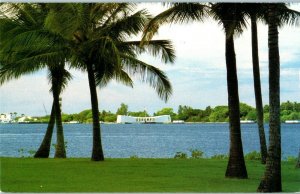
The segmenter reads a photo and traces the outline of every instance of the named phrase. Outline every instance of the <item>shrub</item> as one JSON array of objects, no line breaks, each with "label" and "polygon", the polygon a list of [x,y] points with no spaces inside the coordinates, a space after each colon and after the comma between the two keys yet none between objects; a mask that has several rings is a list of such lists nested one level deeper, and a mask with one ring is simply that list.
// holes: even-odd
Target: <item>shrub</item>
[{"label": "shrub", "polygon": [[191,158],[196,159],[203,158],[204,152],[200,150],[195,149],[191,149],[189,150],[191,153]]},{"label": "shrub", "polygon": [[297,158],[293,156],[288,156],[286,160],[286,161],[291,162],[296,162],[297,160]]},{"label": "shrub", "polygon": [[35,150],[31,150],[25,151],[27,150],[23,148],[19,148],[21,149],[18,149],[18,153],[19,153],[21,158],[28,157],[33,157],[36,152]]},{"label": "shrub", "polygon": [[249,152],[249,153],[245,155],[245,159],[248,160],[261,160],[261,156],[260,152],[254,151],[253,152]]},{"label": "shrub", "polygon": [[138,159],[138,156],[137,155],[134,155],[130,156],[130,159]]},{"label": "shrub", "polygon": [[176,152],[175,156],[173,157],[176,159],[187,159],[187,154],[183,152]]}]

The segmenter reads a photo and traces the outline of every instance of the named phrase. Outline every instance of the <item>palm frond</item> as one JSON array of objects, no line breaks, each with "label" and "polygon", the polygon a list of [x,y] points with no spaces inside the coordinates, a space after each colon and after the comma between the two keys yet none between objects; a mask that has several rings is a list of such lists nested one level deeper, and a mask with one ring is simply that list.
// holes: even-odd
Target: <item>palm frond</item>
[{"label": "palm frond", "polygon": [[106,27],[103,28],[102,26],[99,27],[97,33],[105,34],[109,34],[112,38],[117,39],[123,39],[132,35],[136,35],[143,30],[146,23],[150,18],[150,17],[149,13],[145,10],[141,10],[131,15],[126,16],[122,18],[119,18],[115,21]]},{"label": "palm frond", "polygon": [[107,36],[94,40],[90,41],[88,41],[83,44],[83,48],[89,52],[86,54],[90,60],[95,64],[112,64],[116,69],[121,63],[118,46],[116,45],[116,41],[114,41],[111,37]]},{"label": "palm frond", "polygon": [[105,73],[101,74],[98,72],[97,71],[95,75],[96,79],[96,84],[101,88],[103,88],[108,85],[109,82],[114,79],[115,80],[127,86],[132,87],[133,87],[133,82],[129,75],[123,70],[119,71],[116,71],[111,74]]},{"label": "palm frond", "polygon": [[122,55],[123,67],[124,71],[125,71],[130,75],[134,76],[139,75],[142,82],[145,82],[155,89],[159,97],[165,101],[167,101],[172,93],[172,87],[170,82],[168,78],[163,71],[162,71],[157,68],[139,60],[133,57],[125,55]]},{"label": "palm frond", "polygon": [[280,27],[286,24],[293,26],[298,26],[300,23],[300,12],[299,12],[295,10],[290,9],[286,6],[285,5],[283,6],[279,6],[278,10],[279,16],[279,25]]},{"label": "palm frond", "polygon": [[0,85],[4,84],[4,83],[13,79],[16,79],[22,76],[27,74],[31,74],[45,67],[45,65],[42,65],[38,66],[35,64],[30,63],[25,65],[21,65],[18,63],[4,61],[2,60],[3,58],[1,56],[0,65]]},{"label": "palm frond", "polygon": [[213,3],[212,5],[211,3],[210,15],[217,21],[218,21],[219,25],[222,25],[224,30],[227,37],[228,39],[228,36],[236,35],[240,35],[243,31],[243,30],[247,28],[247,21],[246,19],[247,15],[244,9],[243,8],[243,4],[241,3]]},{"label": "palm frond", "polygon": [[171,8],[170,8],[154,17],[147,25],[144,30],[143,35],[142,41],[143,43],[148,41],[152,39],[152,38],[157,32],[160,26],[167,23],[181,23],[193,21],[201,21],[205,18],[207,11],[207,6],[203,4],[197,3],[174,3],[176,4],[172,4]]},{"label": "palm frond", "polygon": [[108,11],[106,17],[102,19],[104,20],[102,25],[102,28],[104,28],[118,19],[119,19],[121,13],[122,15],[123,16],[126,16],[128,13],[133,11],[135,7],[135,4],[131,3],[108,3],[106,8],[108,7],[108,9],[106,9]]},{"label": "palm frond", "polygon": [[73,36],[74,32],[84,25],[84,23],[79,10],[80,5],[73,3],[65,3],[61,4],[59,3],[55,3],[53,4],[49,4],[50,11],[47,16],[45,20],[45,26],[48,30],[59,34],[65,38],[69,40],[73,38]]},{"label": "palm frond", "polygon": [[155,57],[159,56],[164,63],[169,63],[167,62],[174,63],[175,59],[175,51],[171,42],[172,41],[166,40],[150,40],[152,41],[148,41],[147,44],[141,45],[141,41],[128,41],[123,43],[126,45],[127,45],[138,52],[139,54],[145,52],[149,53]]}]

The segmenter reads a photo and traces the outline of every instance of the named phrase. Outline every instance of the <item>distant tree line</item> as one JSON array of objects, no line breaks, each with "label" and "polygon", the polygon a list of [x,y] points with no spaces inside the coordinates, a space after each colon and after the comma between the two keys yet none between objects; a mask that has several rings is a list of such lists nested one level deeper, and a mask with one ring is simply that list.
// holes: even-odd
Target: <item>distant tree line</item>
[{"label": "distant tree line", "polygon": [[[128,110],[128,105],[122,103],[115,114],[114,112],[102,110],[104,111],[99,112],[99,120],[105,122],[116,122],[117,115],[126,115],[140,117],[150,116],[169,115],[171,116],[172,120],[183,120],[186,122],[228,122],[229,120],[228,106],[217,106],[213,108],[210,106],[208,106],[204,109],[199,109],[184,105],[179,105],[177,113],[173,108],[167,107],[157,111],[151,115],[146,110],[142,111],[133,112]],[[284,122],[287,120],[300,120],[300,103],[287,101],[282,103],[280,107],[281,111],[280,117],[282,122]],[[62,114],[62,122],[78,121],[82,123],[92,123],[92,110],[88,109],[74,114]],[[241,120],[251,120],[256,121],[257,117],[256,109],[253,107],[244,103],[240,103],[240,116]],[[264,105],[264,122],[269,122],[269,105]],[[48,122],[50,118],[50,115],[34,118],[38,122]]]}]

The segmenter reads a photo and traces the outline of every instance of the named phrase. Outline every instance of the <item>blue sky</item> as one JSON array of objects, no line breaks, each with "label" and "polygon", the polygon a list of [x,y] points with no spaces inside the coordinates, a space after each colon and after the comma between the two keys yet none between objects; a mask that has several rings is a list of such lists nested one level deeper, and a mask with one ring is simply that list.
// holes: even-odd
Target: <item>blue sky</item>
[{"label": "blue sky", "polygon": [[[144,54],[139,57],[141,59],[160,68],[166,72],[173,86],[173,94],[167,103],[159,99],[155,91],[146,84],[136,80],[133,89],[121,85],[113,81],[105,88],[98,91],[99,106],[100,110],[110,110],[115,112],[122,102],[127,104],[130,111],[134,111],[147,110],[150,114],[164,107],[172,107],[176,112],[179,105],[187,105],[197,108],[205,108],[206,106],[227,105],[226,73],[225,60],[225,38],[221,26],[211,20],[201,23],[192,23],[181,25],[166,25],[160,28],[158,35],[153,38],[158,39],[168,39],[172,40],[176,50],[176,60],[174,64],[164,64],[157,58]],[[0,113],[9,112],[15,112],[33,116],[49,114],[52,102],[52,97],[49,91],[50,87],[48,83],[46,71],[40,71],[32,75],[28,75],[0,86]],[[286,26],[279,31],[279,39],[281,66],[281,101],[300,101],[300,27],[290,27]],[[245,30],[243,34],[235,39],[235,46],[236,52],[239,83],[239,89],[240,101],[255,106],[253,83],[251,53],[251,41],[250,30]],[[74,113],[79,112],[85,109],[90,109],[90,99],[88,86],[87,75],[81,72],[72,70],[73,78],[68,87],[63,94],[63,112],[68,113]],[[268,60],[267,27],[260,22],[258,26],[259,44],[260,65],[262,85],[263,103],[268,104]],[[159,4],[145,4],[154,15],[163,9]],[[294,5],[292,8],[300,11],[300,5]]]}]

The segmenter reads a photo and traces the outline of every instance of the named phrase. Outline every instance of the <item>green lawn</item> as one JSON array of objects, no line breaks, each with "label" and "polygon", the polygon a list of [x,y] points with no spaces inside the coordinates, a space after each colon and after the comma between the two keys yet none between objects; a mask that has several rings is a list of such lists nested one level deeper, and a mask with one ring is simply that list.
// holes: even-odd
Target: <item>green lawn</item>
[{"label": "green lawn", "polygon": [[[224,178],[224,176],[227,160],[199,159],[108,159],[104,162],[92,162],[88,159],[44,159],[22,158],[1,158],[1,191],[8,192],[255,192],[263,173],[264,167],[257,161],[247,161],[247,167],[249,178],[245,180],[231,179]],[[289,162],[283,162],[282,168],[283,184],[283,190],[286,192],[295,192],[300,191],[300,170],[294,168],[295,163]]]}]

